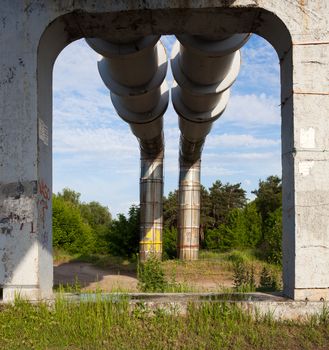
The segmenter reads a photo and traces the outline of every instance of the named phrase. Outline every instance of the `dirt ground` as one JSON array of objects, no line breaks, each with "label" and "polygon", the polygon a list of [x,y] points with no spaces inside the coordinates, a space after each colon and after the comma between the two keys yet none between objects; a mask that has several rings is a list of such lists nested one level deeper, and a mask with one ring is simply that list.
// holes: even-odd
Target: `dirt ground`
[{"label": "dirt ground", "polygon": [[117,291],[130,291],[132,292],[137,291],[137,280],[136,273],[125,271],[123,275],[121,271],[114,268],[109,268],[103,269],[89,263],[81,262],[68,262],[56,265],[54,265],[54,286],[63,285],[63,286],[70,285],[74,285],[78,283],[82,288],[82,290],[95,290],[99,289],[106,292]]},{"label": "dirt ground", "polygon": [[[130,292],[138,292],[137,284],[138,284],[136,273],[133,269],[121,268],[116,265],[110,266],[106,268],[101,268],[90,263],[82,262],[66,262],[54,265],[54,282],[55,286],[61,285],[65,286],[78,284],[85,291],[90,291],[98,289],[107,292],[115,291]],[[218,291],[224,288],[229,288],[233,286],[233,281],[232,274],[224,269],[220,269],[218,266],[200,265],[195,265],[168,263],[164,268],[168,279],[180,283],[190,286],[192,291],[204,292],[211,292]]]}]

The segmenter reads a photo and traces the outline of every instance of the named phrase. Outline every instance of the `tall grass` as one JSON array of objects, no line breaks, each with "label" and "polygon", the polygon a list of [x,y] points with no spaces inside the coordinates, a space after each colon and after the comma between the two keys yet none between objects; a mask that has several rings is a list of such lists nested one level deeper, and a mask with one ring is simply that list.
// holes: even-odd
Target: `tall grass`
[{"label": "tall grass", "polygon": [[247,313],[240,310],[235,304],[223,303],[213,303],[189,304],[186,316],[181,316],[173,309],[169,313],[167,309],[161,308],[151,311],[141,302],[133,309],[125,298],[119,301],[104,301],[99,293],[94,301],[76,302],[69,302],[59,296],[53,306],[43,304],[34,305],[18,299],[13,305],[3,306],[0,312],[0,348],[8,350],[15,349],[130,349],[138,350],[175,349],[241,349],[327,349],[329,336],[328,313],[310,319],[304,322],[278,322],[269,317],[259,317],[255,319]]}]

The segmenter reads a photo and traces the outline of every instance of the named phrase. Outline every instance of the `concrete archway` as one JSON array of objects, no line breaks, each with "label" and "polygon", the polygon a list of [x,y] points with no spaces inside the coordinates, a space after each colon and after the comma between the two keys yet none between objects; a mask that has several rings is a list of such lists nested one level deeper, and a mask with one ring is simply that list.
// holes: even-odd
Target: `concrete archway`
[{"label": "concrete archway", "polygon": [[152,34],[175,34],[184,33],[206,35],[219,32],[236,33],[252,32],[261,35],[270,42],[278,53],[281,65],[283,204],[284,294],[294,299],[329,299],[329,257],[327,253],[329,246],[329,232],[326,220],[328,208],[326,201],[329,191],[329,185],[326,180],[329,168],[327,164],[326,117],[328,113],[328,70],[329,34],[327,28],[329,17],[329,5],[323,0],[306,6],[298,2],[283,4],[270,0],[256,1],[252,0],[204,1],[201,6],[191,2],[182,6],[178,1],[164,2],[154,1],[146,5],[143,1],[111,3],[101,3],[91,0],[64,5],[59,0],[51,4],[29,1],[24,4],[17,0],[10,3],[2,0],[3,28],[0,34],[1,55],[0,60],[0,122],[0,282],[4,301],[11,300],[17,291],[30,299],[52,297],[51,216],[52,156],[52,67],[60,51],[71,42],[82,37],[128,37],[133,33],[142,36]]}]

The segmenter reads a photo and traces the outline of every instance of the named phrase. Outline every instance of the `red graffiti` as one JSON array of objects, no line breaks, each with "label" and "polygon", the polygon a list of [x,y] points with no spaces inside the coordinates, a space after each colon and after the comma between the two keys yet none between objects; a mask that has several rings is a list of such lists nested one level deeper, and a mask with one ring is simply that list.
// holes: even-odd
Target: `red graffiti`
[{"label": "red graffiti", "polygon": [[39,192],[41,196],[41,200],[40,198],[38,202],[39,208],[39,213],[41,221],[42,221],[43,229],[45,228],[45,214],[48,209],[48,201],[49,201],[51,197],[50,193],[51,194],[50,190],[46,183],[42,180],[40,180],[39,185]]},{"label": "red graffiti", "polygon": [[43,180],[42,179],[39,183],[39,191],[44,200],[50,200],[50,192],[49,188]]},{"label": "red graffiti", "polygon": [[47,209],[48,211],[48,206],[47,202],[43,199],[42,199],[40,200],[39,201],[39,210],[40,216],[43,226],[44,229],[45,227],[45,213]]}]

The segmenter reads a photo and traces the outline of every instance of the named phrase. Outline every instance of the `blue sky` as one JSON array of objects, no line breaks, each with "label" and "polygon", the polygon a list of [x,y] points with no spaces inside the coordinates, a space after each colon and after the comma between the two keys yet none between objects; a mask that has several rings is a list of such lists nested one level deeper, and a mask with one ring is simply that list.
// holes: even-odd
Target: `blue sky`
[{"label": "blue sky", "polygon": [[[129,206],[139,201],[139,153],[138,142],[131,132],[128,125],[118,117],[111,103],[109,92],[100,79],[97,69],[98,55],[88,47],[82,39],[71,44],[62,51],[55,63],[53,92],[54,108],[53,136],[54,144],[53,191],[57,193],[67,186],[81,193],[81,200],[86,201],[96,200],[109,207],[112,214],[127,213]],[[254,34],[242,50],[242,64],[239,76],[232,88],[230,102],[224,114],[214,123],[212,131],[207,138],[203,153],[201,176],[202,184],[208,188],[217,178],[223,182],[240,183],[246,191],[249,198],[253,198],[251,191],[257,188],[259,180],[275,174],[281,176],[280,101],[279,62],[275,50],[263,39]],[[179,133],[177,116],[170,103],[164,118],[165,147],[164,188],[165,195],[178,187],[178,155]],[[172,45],[176,39],[172,36],[165,36],[161,38],[169,57]],[[172,85],[172,76],[170,70],[167,76],[168,84]]]}]

